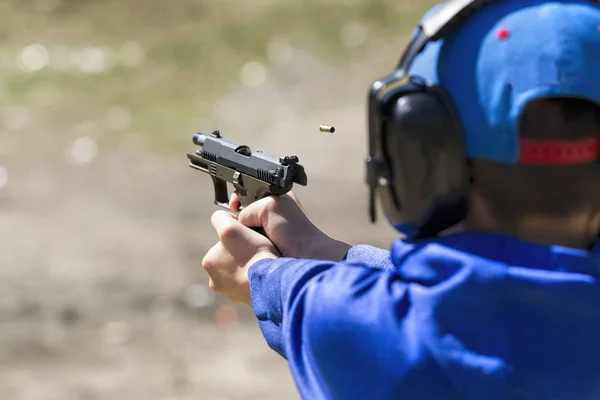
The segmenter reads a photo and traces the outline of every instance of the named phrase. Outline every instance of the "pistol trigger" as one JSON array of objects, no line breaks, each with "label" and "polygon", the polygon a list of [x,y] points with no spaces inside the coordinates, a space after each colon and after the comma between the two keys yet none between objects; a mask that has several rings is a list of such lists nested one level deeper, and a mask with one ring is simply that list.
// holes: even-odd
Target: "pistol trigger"
[{"label": "pistol trigger", "polygon": [[235,171],[233,175],[233,184],[236,185],[240,185],[240,181],[239,183],[241,177],[241,173],[239,171]]}]

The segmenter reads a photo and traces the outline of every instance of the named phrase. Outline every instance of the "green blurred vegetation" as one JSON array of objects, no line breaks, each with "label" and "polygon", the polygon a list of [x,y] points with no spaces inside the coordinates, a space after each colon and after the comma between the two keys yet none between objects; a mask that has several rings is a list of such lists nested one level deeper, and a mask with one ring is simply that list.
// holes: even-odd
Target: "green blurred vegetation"
[{"label": "green blurred vegetation", "polygon": [[[2,105],[21,105],[32,108],[38,124],[47,130],[46,134],[59,141],[77,124],[88,121],[99,133],[99,145],[107,147],[117,146],[123,139],[123,132],[104,132],[101,122],[111,107],[120,106],[130,111],[133,123],[127,130],[138,136],[146,149],[167,154],[187,143],[188,137],[174,133],[188,128],[193,120],[205,118],[212,113],[212,100],[239,84],[239,70],[244,63],[254,60],[268,64],[266,60],[268,45],[273,38],[281,38],[295,47],[309,50],[321,60],[335,66],[366,57],[367,41],[356,47],[345,47],[339,32],[349,22],[360,24],[368,31],[368,39],[406,37],[423,11],[437,2],[428,0],[417,3],[395,0],[180,0],[175,4],[169,0],[139,1],[85,1],[65,0],[56,3],[56,8],[48,12],[48,4],[33,0],[17,0],[2,5],[0,12],[10,10],[12,17],[0,31],[5,40],[1,48],[5,58],[14,57],[22,46],[37,42],[45,46],[97,46],[114,49],[126,43],[138,43],[144,51],[144,65],[137,68],[116,67],[101,73],[87,74],[66,70],[47,69],[34,73],[25,73],[17,69],[4,71]],[[50,90],[56,98],[49,102],[47,94]]]}]

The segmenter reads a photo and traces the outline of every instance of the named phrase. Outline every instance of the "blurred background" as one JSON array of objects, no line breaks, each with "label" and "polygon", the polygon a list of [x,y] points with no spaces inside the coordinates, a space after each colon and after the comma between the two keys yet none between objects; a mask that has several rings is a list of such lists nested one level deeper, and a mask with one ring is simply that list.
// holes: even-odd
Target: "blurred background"
[{"label": "blurred background", "polygon": [[[362,158],[366,151],[365,102],[369,84],[392,69],[418,19],[435,1],[367,0],[0,0],[0,398],[13,400],[188,399],[298,399],[285,362],[267,347],[249,310],[235,306],[210,291],[200,263],[205,252],[217,241],[208,219],[215,209],[210,178],[187,167],[186,152],[194,150],[192,134],[219,129],[225,138],[278,155],[297,155],[309,175],[309,186],[294,189],[313,220],[330,235],[346,241],[387,247],[395,235],[384,223],[369,225]],[[319,124],[335,125],[335,134],[319,133]]]}]

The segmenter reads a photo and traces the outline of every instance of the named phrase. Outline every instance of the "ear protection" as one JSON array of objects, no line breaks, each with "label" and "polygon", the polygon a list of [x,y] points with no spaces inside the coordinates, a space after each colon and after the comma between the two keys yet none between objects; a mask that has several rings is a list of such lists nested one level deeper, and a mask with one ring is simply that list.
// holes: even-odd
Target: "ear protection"
[{"label": "ear protection", "polygon": [[370,202],[369,209],[372,223],[376,221],[376,195],[379,194],[381,206],[389,222],[397,229],[411,238],[423,238],[435,236],[463,220],[467,215],[470,179],[461,126],[452,103],[443,88],[424,81],[417,76],[410,76],[409,71],[412,62],[428,43],[443,38],[459,24],[491,0],[450,0],[441,5],[422,21],[394,71],[373,84],[369,92],[368,109],[369,154],[366,158],[367,181],[370,191]]}]

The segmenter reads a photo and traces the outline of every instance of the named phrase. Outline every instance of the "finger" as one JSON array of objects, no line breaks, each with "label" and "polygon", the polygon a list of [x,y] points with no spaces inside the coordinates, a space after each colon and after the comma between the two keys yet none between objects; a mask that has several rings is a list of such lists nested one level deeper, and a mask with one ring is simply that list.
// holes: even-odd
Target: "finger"
[{"label": "finger", "polygon": [[221,241],[223,241],[223,236],[230,236],[240,229],[241,224],[237,222],[237,217],[233,214],[229,212],[223,210],[215,211],[211,217],[211,223],[218,235]]},{"label": "finger", "polygon": [[240,200],[237,191],[234,191],[231,195],[230,197],[229,204],[230,209],[235,212],[239,211],[240,205]]},{"label": "finger", "polygon": [[265,240],[262,235],[240,223],[235,215],[225,211],[219,210],[212,214],[211,222],[224,246],[229,250],[245,248],[250,244],[255,244],[260,243]]},{"label": "finger", "polygon": [[259,200],[247,206],[239,213],[238,217],[238,221],[245,226],[249,227],[258,228],[264,227],[265,222],[264,218],[268,211],[272,207],[276,201],[274,197],[269,196]]},{"label": "finger", "polygon": [[210,276],[215,269],[217,269],[221,258],[222,246],[221,242],[219,242],[208,250],[203,258],[201,263],[202,267]]},{"label": "finger", "polygon": [[217,292],[218,292],[218,289],[215,284],[213,280],[209,278],[209,287],[212,291]]},{"label": "finger", "polygon": [[214,279],[213,280],[213,275],[216,275],[216,270],[218,269],[219,257],[219,246],[220,242],[211,248],[206,254],[202,260],[201,264],[203,268],[209,277],[209,285],[210,289],[216,292],[219,292],[219,288]]},{"label": "finger", "polygon": [[227,282],[230,278],[231,272],[231,265],[235,264],[235,261],[230,253],[224,248],[222,243],[219,242],[207,252],[202,261],[202,266],[209,277],[209,285],[211,289],[217,292],[221,292],[223,288],[223,284]]}]

